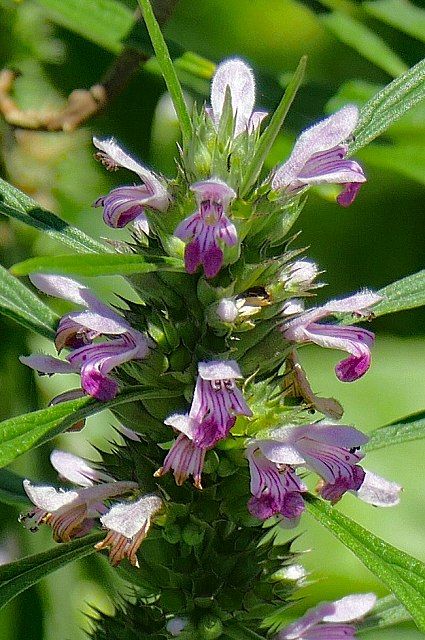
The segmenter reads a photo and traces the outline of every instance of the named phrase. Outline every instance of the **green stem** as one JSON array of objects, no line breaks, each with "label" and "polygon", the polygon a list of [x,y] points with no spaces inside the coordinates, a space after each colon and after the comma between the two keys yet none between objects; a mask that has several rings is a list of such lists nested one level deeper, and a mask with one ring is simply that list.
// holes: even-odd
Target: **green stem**
[{"label": "green stem", "polygon": [[160,28],[154,14],[149,0],[138,0],[153,47],[155,51],[156,57],[169,92],[177,115],[182,133],[184,144],[192,136],[192,124],[184,99],[182,90],[166,44]]},{"label": "green stem", "polygon": [[300,61],[293,77],[287,87],[279,105],[273,115],[268,126],[261,137],[256,151],[248,168],[240,190],[240,196],[243,197],[248,191],[257,179],[266,158],[281,128],[298,90],[302,82],[308,57],[303,56]]}]

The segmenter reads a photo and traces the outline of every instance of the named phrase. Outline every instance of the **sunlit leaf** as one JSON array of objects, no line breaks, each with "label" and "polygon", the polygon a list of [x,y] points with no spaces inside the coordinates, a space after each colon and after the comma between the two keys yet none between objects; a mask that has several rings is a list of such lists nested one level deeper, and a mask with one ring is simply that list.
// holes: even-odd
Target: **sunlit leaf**
[{"label": "sunlit leaf", "polygon": [[367,568],[389,588],[410,613],[421,631],[425,633],[425,564],[382,540],[352,520],[324,502],[312,496],[307,496],[308,508],[311,514],[326,528],[331,532],[365,564]]},{"label": "sunlit leaf", "polygon": [[366,12],[407,34],[425,42],[425,9],[413,4],[407,0],[375,0],[372,2],[364,2],[362,5]]},{"label": "sunlit leaf", "polygon": [[147,259],[140,255],[128,254],[79,254],[77,255],[66,255],[32,258],[15,265],[10,269],[13,274],[21,276],[31,273],[40,272],[83,275],[88,276],[101,276],[117,274],[127,275],[157,271],[184,271],[184,266],[181,260],[163,256],[151,256]]},{"label": "sunlit leaf", "polygon": [[359,122],[354,133],[354,140],[349,146],[349,153],[352,154],[367,144],[386,130],[395,122],[401,118],[406,112],[425,98],[425,58],[394,80],[371,98],[367,102],[361,110]]},{"label": "sunlit leaf", "polygon": [[52,213],[42,208],[36,201],[3,180],[0,179],[0,213],[20,221],[30,226],[67,245],[78,252],[87,252],[100,253],[111,252],[111,249],[93,239],[80,230],[57,217]]},{"label": "sunlit leaf", "polygon": [[[425,138],[425,131],[423,125],[425,118],[425,101],[422,101],[407,111],[402,118],[394,122],[387,131],[385,137],[390,137],[392,141],[398,145],[407,147],[412,146],[421,147],[421,139]],[[383,89],[384,86],[362,80],[357,79],[353,79],[341,85],[337,93],[326,104],[326,113],[332,113],[343,107],[348,103],[355,103],[361,108],[370,99]],[[371,149],[375,150],[377,148],[385,150],[393,148],[386,142],[385,149],[383,145],[375,146],[368,145],[362,152],[362,156]],[[414,136],[412,145],[412,139],[407,136]]]},{"label": "sunlit leaf", "polygon": [[78,422],[105,409],[112,408],[134,400],[161,399],[180,395],[180,391],[157,389],[148,389],[144,386],[133,386],[125,389],[112,400],[106,402],[102,402],[86,397],[76,399],[54,405],[41,410],[8,419],[0,423],[0,467],[7,465],[23,453],[40,444],[52,438]]},{"label": "sunlit leaf", "polygon": [[338,11],[321,15],[321,21],[340,41],[356,50],[361,55],[368,60],[394,77],[395,77],[407,70],[407,66],[383,39],[373,31],[366,25],[345,13]]},{"label": "sunlit leaf", "polygon": [[26,327],[39,333],[44,336],[52,339],[55,335],[54,328],[58,320],[58,316],[18,279],[10,274],[7,270],[0,266],[0,312]]},{"label": "sunlit leaf", "polygon": [[16,596],[51,573],[73,561],[78,560],[95,552],[94,545],[105,535],[100,532],[71,542],[56,546],[50,550],[34,555],[26,557],[16,562],[0,566],[0,609]]},{"label": "sunlit leaf", "polygon": [[369,451],[409,441],[425,438],[425,412],[419,412],[379,428],[371,432],[368,443],[363,447],[365,451]]},{"label": "sunlit leaf", "polygon": [[421,306],[425,304],[425,269],[414,274],[401,279],[381,289],[378,293],[383,296],[383,300],[373,307],[373,312],[375,316],[381,316],[389,313],[393,313],[401,310],[413,308]]}]

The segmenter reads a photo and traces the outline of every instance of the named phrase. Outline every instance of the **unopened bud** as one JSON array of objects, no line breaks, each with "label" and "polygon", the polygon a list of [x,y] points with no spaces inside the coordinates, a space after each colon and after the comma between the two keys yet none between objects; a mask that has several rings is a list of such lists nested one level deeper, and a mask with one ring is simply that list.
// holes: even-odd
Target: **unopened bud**
[{"label": "unopened bud", "polygon": [[215,640],[221,636],[223,632],[223,625],[221,620],[216,616],[212,615],[208,615],[203,617],[199,623],[198,627],[199,633],[199,637],[203,640]]},{"label": "unopened bud", "polygon": [[174,637],[179,636],[188,623],[187,619],[178,617],[175,617],[167,621],[166,628],[170,635]]},{"label": "unopened bud", "polygon": [[223,298],[218,304],[216,311],[219,318],[222,322],[227,323],[231,323],[235,321],[238,316],[239,312],[238,308],[233,298]]}]

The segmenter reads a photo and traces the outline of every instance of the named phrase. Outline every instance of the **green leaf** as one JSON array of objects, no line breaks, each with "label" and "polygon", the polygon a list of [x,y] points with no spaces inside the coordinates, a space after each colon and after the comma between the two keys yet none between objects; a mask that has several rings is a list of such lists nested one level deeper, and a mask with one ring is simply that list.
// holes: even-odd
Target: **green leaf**
[{"label": "green leaf", "polygon": [[[17,457],[39,443],[45,436],[51,432],[70,415],[76,415],[77,410],[86,405],[93,408],[94,401],[84,397],[61,403],[44,409],[8,419],[0,423],[0,467],[4,466],[8,464]],[[72,422],[78,422],[77,418]]]},{"label": "green leaf", "polygon": [[22,507],[22,505],[29,505],[29,500],[23,488],[23,478],[8,469],[0,469],[0,502],[9,505]]},{"label": "green leaf", "polygon": [[20,593],[24,591],[51,573],[73,561],[78,560],[95,552],[94,545],[103,538],[104,534],[100,532],[95,534],[57,546],[50,550],[24,558],[16,562],[0,566],[0,608],[4,607],[7,603]]},{"label": "green leaf", "polygon": [[363,23],[357,20],[351,16],[341,11],[334,11],[334,12],[322,15],[320,20],[340,41],[356,50],[362,56],[392,76],[395,77],[407,70],[407,66],[383,39]]},{"label": "green leaf", "polygon": [[425,10],[413,4],[407,0],[375,0],[377,1],[363,3],[362,6],[366,12],[375,17],[407,34],[425,42]]},{"label": "green leaf", "polygon": [[115,0],[68,0],[37,0],[37,3],[45,8],[50,18],[58,24],[76,33],[106,49],[114,53],[119,53],[122,48],[122,43],[135,22],[134,13],[122,3]]},{"label": "green leaf", "polygon": [[182,89],[168,51],[167,46],[157,21],[155,17],[149,0],[137,0],[142,10],[144,19],[155,51],[156,57],[169,92],[178,118],[184,142],[188,140],[192,135],[192,124],[184,99]]},{"label": "green leaf", "polygon": [[331,532],[365,564],[367,568],[381,580],[394,594],[410,613],[421,631],[425,633],[425,564],[387,543],[321,500],[310,495],[306,495],[309,510],[316,520]]},{"label": "green leaf", "polygon": [[383,296],[383,300],[373,306],[373,313],[376,317],[395,312],[407,309],[415,308],[425,304],[425,269],[419,272],[406,277],[388,285],[377,292]]},{"label": "green leaf", "polygon": [[241,198],[245,195],[257,179],[266,158],[283,124],[285,119],[303,79],[307,62],[307,57],[303,56],[300,61],[293,77],[287,87],[284,94],[267,127],[261,136],[256,151],[246,172],[240,191]]},{"label": "green leaf", "polygon": [[372,614],[367,616],[365,620],[356,624],[358,631],[368,630],[376,628],[383,628],[404,622],[411,621],[411,617],[404,606],[400,604],[396,598],[392,595],[389,595],[378,600],[373,610]]},{"label": "green leaf", "polygon": [[21,282],[15,277],[10,274],[7,270],[0,266],[0,311],[9,317],[26,327],[50,339],[55,338],[55,326],[59,317]]},{"label": "green leaf", "polygon": [[0,179],[0,212],[7,216],[14,218],[30,226],[69,246],[77,252],[106,253],[113,250],[103,245],[90,237],[80,230],[67,223],[52,213],[42,208],[36,201],[3,180]]},{"label": "green leaf", "polygon": [[78,254],[74,255],[66,255],[32,258],[14,265],[10,270],[14,275],[21,276],[31,273],[40,272],[83,275],[88,276],[102,276],[116,274],[127,275],[157,271],[163,271],[184,272],[184,266],[182,260],[163,256],[151,256],[147,259],[140,255],[130,254]]},{"label": "green leaf", "polygon": [[370,435],[369,441],[362,447],[365,451],[370,451],[397,444],[414,440],[425,438],[425,412],[419,412],[374,430]]},{"label": "green leaf", "polygon": [[44,409],[8,419],[0,423],[0,467],[5,466],[22,454],[52,438],[78,422],[105,409],[109,409],[134,400],[160,399],[180,396],[182,392],[168,389],[148,389],[144,386],[133,386],[125,389],[113,399],[107,402],[102,402],[86,397],[76,399],[50,406]]},{"label": "green leaf", "polygon": [[354,133],[354,140],[349,146],[349,154],[351,155],[382,133],[403,116],[406,112],[425,98],[425,58],[394,80],[370,99],[361,110],[359,122]]}]

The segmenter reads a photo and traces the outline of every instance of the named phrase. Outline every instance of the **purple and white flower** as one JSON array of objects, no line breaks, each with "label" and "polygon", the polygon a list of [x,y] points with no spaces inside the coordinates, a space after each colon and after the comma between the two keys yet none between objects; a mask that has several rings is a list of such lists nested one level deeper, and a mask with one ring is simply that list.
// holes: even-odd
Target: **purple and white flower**
[{"label": "purple and white flower", "polygon": [[386,479],[364,468],[365,474],[364,481],[358,490],[354,492],[354,495],[363,501],[374,506],[387,508],[398,505],[400,501],[400,495],[403,490],[402,486],[395,482]]},{"label": "purple and white flower", "polygon": [[[291,309],[296,317],[287,319],[280,329],[287,340],[296,343],[314,343],[323,347],[345,351],[351,355],[337,364],[335,369],[338,379],[344,382],[352,382],[364,375],[370,367],[371,359],[371,348],[374,342],[374,333],[360,327],[318,323],[317,321],[334,314],[350,312],[361,316],[370,317],[370,307],[383,299],[380,295],[366,291],[340,300],[333,300],[322,306],[302,312],[295,307]],[[287,310],[283,309],[283,314],[288,315]]]},{"label": "purple and white flower", "polygon": [[357,628],[354,623],[365,617],[373,608],[376,602],[376,595],[371,593],[353,594],[332,602],[324,602],[309,610],[299,619],[281,630],[274,640],[349,640],[355,638]]},{"label": "purple and white flower", "polygon": [[44,486],[34,485],[27,479],[23,481],[24,490],[35,507],[31,512],[21,515],[20,520],[26,528],[33,532],[37,531],[40,524],[48,524],[52,529],[53,536],[56,542],[68,542],[73,538],[80,537],[87,534],[94,525],[94,520],[108,511],[104,501],[138,489],[137,483],[128,481],[116,481],[106,474],[93,470],[85,461],[74,455],[59,451],[54,451],[51,456],[52,465],[59,471],[61,477],[72,482],[81,488],[73,490],[58,490],[52,486]]},{"label": "purple and white flower", "polygon": [[263,520],[278,514],[283,516],[283,522],[288,527],[296,526],[305,508],[301,493],[307,491],[307,487],[295,473],[294,468],[289,465],[275,463],[266,458],[257,444],[253,443],[247,447],[245,454],[248,459],[251,479],[250,488],[252,496],[248,503],[248,509],[253,516]]},{"label": "purple and white flower", "polygon": [[219,361],[199,362],[198,367],[198,376],[189,415],[195,425],[191,439],[196,447],[211,449],[220,440],[225,438],[235,423],[237,415],[252,416],[252,412],[245,401],[242,393],[236,385],[235,380],[242,377],[238,364],[232,360],[227,361]]},{"label": "purple and white flower", "polygon": [[346,159],[348,148],[347,143],[356,127],[359,116],[358,108],[354,105],[347,105],[334,114],[305,130],[298,139],[288,160],[274,171],[271,181],[272,190],[289,194],[296,194],[305,187],[323,184],[340,184],[344,187],[337,200],[341,206],[348,207],[354,200],[360,187],[366,180],[362,167],[354,160]]},{"label": "purple and white flower", "polygon": [[202,263],[207,278],[212,278],[216,276],[222,267],[224,256],[219,243],[223,243],[230,247],[237,243],[237,233],[235,225],[230,221],[226,214],[227,209],[230,203],[236,196],[235,191],[221,180],[213,178],[209,180],[197,182],[190,187],[195,194],[198,207],[197,211],[186,218],[179,224],[174,233],[179,238],[184,241],[190,240],[185,249],[185,267],[187,272],[193,274]]},{"label": "purple and white flower", "polygon": [[191,438],[185,434],[193,432],[194,423],[187,415],[177,414],[172,414],[163,422],[180,432],[170,449],[164,460],[162,467],[155,472],[154,477],[161,477],[172,470],[177,485],[181,486],[189,476],[192,476],[194,485],[197,489],[202,489],[202,471],[207,449],[196,447]]},{"label": "purple and white flower", "polygon": [[267,113],[262,111],[253,111],[255,102],[255,83],[252,71],[243,61],[237,58],[233,58],[224,61],[218,66],[213,78],[211,88],[211,108],[207,108],[207,112],[212,119],[216,128],[218,128],[223,110],[227,87],[229,88],[230,92],[234,117],[234,137],[245,131],[251,133],[256,130]]},{"label": "purple and white flower", "polygon": [[110,547],[109,559],[112,566],[116,566],[126,557],[133,566],[139,567],[137,552],[142,542],[145,538],[150,528],[152,519],[163,506],[162,500],[154,494],[147,494],[133,502],[122,503],[114,505],[106,514],[100,517],[101,524],[109,531],[104,540],[94,546],[98,550]]},{"label": "purple and white flower", "polygon": [[[67,277],[53,275],[33,274],[30,279],[41,291],[86,307],[83,311],[74,312],[64,315],[59,322],[55,340],[58,351],[67,346],[72,349],[65,361],[50,356],[34,355],[19,358],[22,362],[41,373],[80,373],[82,390],[101,401],[107,401],[115,397],[119,388],[119,383],[108,375],[114,368],[128,361],[146,358],[152,344],[143,334],[133,328],[124,318],[97,299],[90,289]],[[108,337],[107,341],[95,342],[96,338]]]},{"label": "purple and white flower", "polygon": [[133,221],[144,233],[149,234],[149,225],[145,213],[145,208],[150,208],[159,211],[166,211],[170,203],[170,196],[162,181],[157,176],[135,160],[121,149],[113,139],[101,140],[93,138],[94,145],[100,150],[97,154],[98,159],[105,165],[108,170],[114,170],[123,167],[137,174],[141,180],[143,184],[139,185],[117,187],[104,196],[100,197],[93,203],[94,207],[103,207],[103,217],[106,224],[114,228],[121,228]]},{"label": "purple and white flower", "polygon": [[236,361],[212,361],[198,363],[198,377],[189,414],[172,414],[163,422],[180,432],[165,459],[162,467],[155,473],[158,477],[173,469],[177,484],[183,484],[187,477],[193,476],[195,486],[201,489],[201,475],[206,451],[214,447],[217,442],[227,437],[230,430],[234,425],[238,415],[252,416],[252,412],[245,401],[242,393],[235,383],[235,379],[243,377]]},{"label": "purple and white flower", "polygon": [[304,467],[318,474],[322,479],[319,490],[320,495],[325,499],[334,503],[338,502],[346,491],[358,491],[363,483],[365,472],[358,464],[364,455],[359,448],[368,441],[368,437],[353,427],[328,425],[319,423],[294,427],[282,427],[273,431],[268,439],[256,441],[256,445],[267,460],[277,465],[288,465],[293,468]]}]

